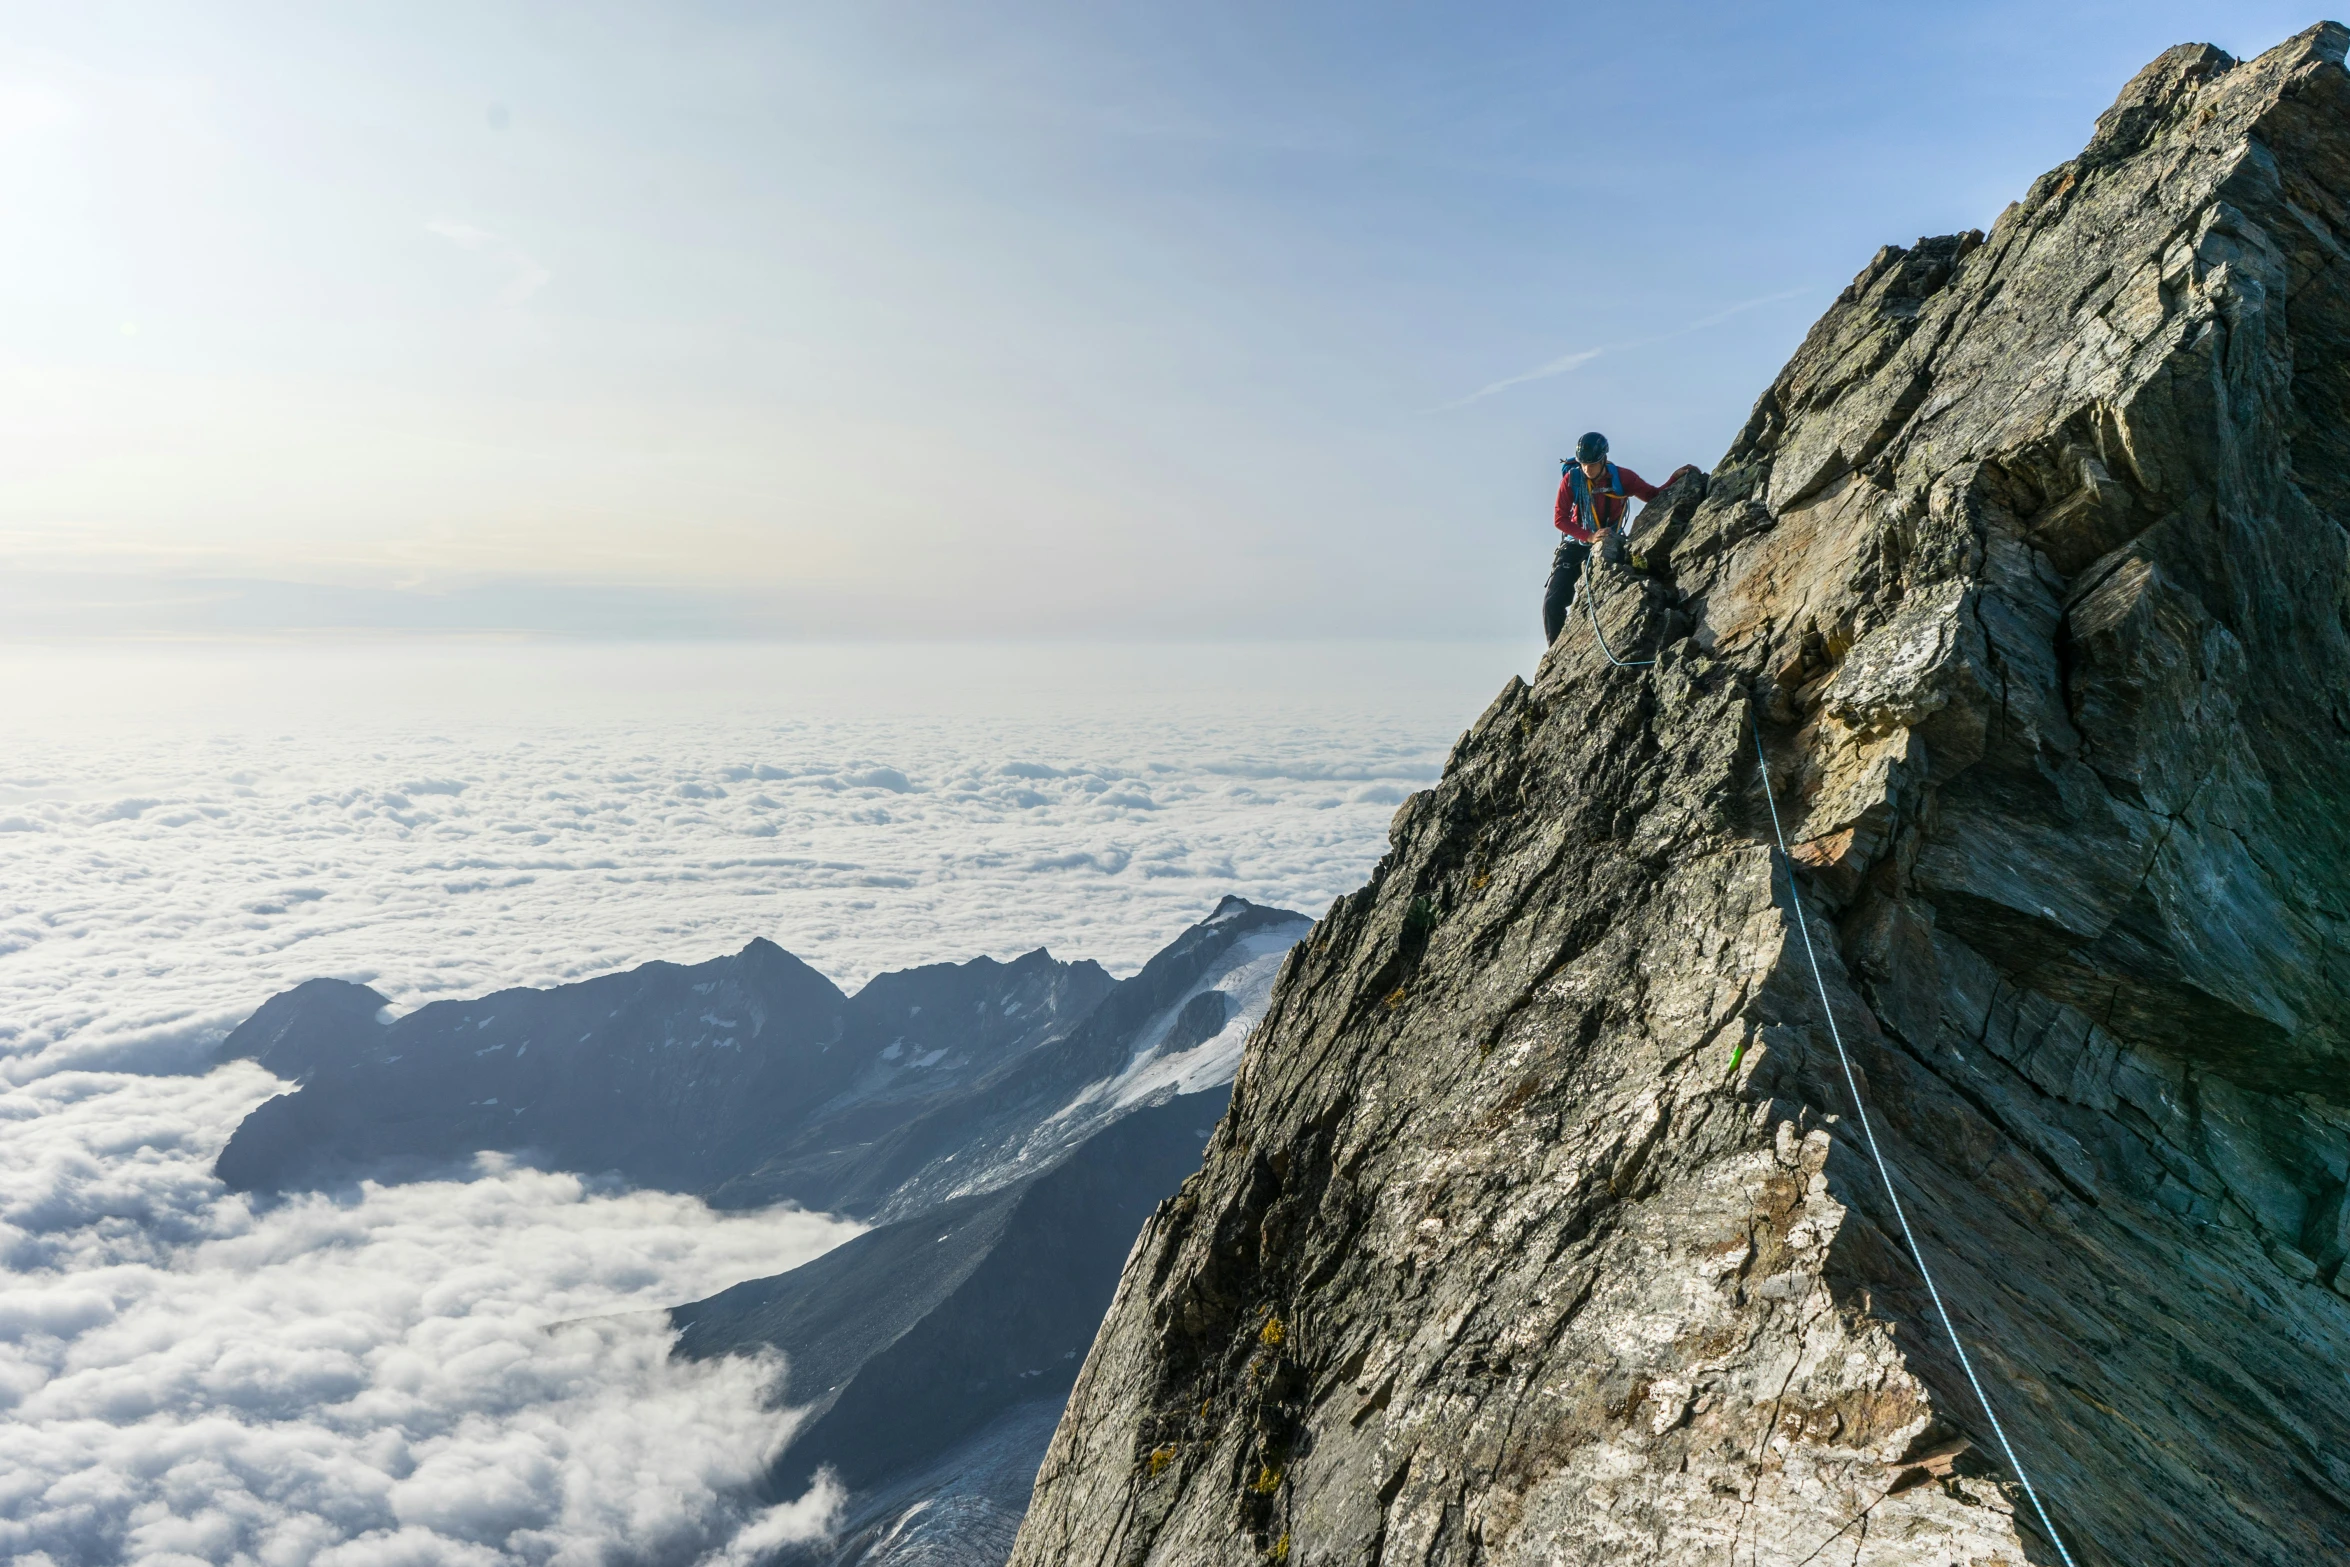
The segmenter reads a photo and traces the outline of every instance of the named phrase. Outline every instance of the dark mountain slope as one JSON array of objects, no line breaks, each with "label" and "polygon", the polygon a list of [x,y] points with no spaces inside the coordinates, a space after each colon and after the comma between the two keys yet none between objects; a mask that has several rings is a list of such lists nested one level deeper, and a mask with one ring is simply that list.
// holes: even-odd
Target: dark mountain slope
[{"label": "dark mountain slope", "polygon": [[251,1059],[282,1078],[302,1080],[323,1065],[355,1059],[378,1039],[378,1016],[389,1003],[370,987],[324,978],[312,979],[269,999],[222,1041],[220,1060]]},{"label": "dark mountain slope", "polygon": [[1218,1091],[1184,1097],[1132,1114],[1097,1133],[1044,1173],[877,1228],[793,1272],[740,1285],[671,1313],[682,1330],[677,1352],[693,1359],[774,1346],[788,1358],[787,1402],[812,1412],[774,1471],[778,1495],[798,1494],[819,1467],[831,1467],[857,1492],[929,1463],[1023,1403],[1064,1398],[1114,1287],[1119,1266],[1150,1208],[1192,1171],[1226,1096]]},{"label": "dark mountain slope", "polygon": [[1184,932],[1064,1034],[997,1064],[917,1106],[877,1117],[870,1103],[848,1097],[811,1118],[817,1132],[717,1189],[712,1200],[720,1206],[751,1206],[782,1199],[885,1217],[916,1210],[952,1195],[1043,1168],[1141,1100],[1226,1082],[1238,1057],[1241,1034],[1257,1014],[1281,956],[1310,924],[1300,915],[1226,898],[1206,920]]},{"label": "dark mountain slope", "polygon": [[761,1158],[830,1103],[855,1097],[875,1119],[901,1118],[1074,1025],[1115,985],[1096,964],[1061,964],[1040,951],[1006,965],[985,958],[880,977],[853,1001],[791,954],[761,939],[734,956],[690,967],[659,963],[569,986],[431,1004],[391,1023],[355,1033],[340,1012],[320,1038],[288,1030],[271,1048],[306,1067],[302,1089],[261,1106],[234,1134],[217,1168],[238,1189],[280,1189],[346,1180],[359,1172],[440,1170],[483,1149],[522,1154],[555,1167],[616,1172],[642,1184],[705,1191]]}]

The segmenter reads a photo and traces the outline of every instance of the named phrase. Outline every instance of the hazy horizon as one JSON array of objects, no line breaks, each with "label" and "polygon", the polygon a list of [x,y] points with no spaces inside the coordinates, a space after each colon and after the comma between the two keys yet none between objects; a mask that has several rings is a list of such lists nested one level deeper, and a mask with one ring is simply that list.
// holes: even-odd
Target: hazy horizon
[{"label": "hazy horizon", "polygon": [[1,645],[0,864],[0,1082],[89,1065],[184,1070],[267,995],[318,975],[375,983],[398,1003],[584,977],[654,959],[697,961],[768,936],[850,987],[885,969],[1047,947],[1128,973],[1228,891],[1318,914],[1376,861],[1395,805],[1435,778],[1449,744],[1540,650],[1529,643],[1212,645],[625,644],[582,642],[321,644],[293,657],[274,643]]},{"label": "hazy horizon", "polygon": [[1759,10],[1690,2],[1624,13],[1514,5],[1474,14],[1219,6],[1164,16],[1039,5],[772,12],[731,6],[186,7],[0,7],[0,625],[15,635],[97,637],[353,628],[632,636],[1511,636],[1532,619],[1557,456],[1590,426],[1650,476],[1716,458],[1805,328],[1880,244],[1990,223],[2044,169],[2072,155],[2130,73],[2182,40],[2257,52],[2310,20],[2278,4],[1981,5],[1901,16],[1851,4]]}]

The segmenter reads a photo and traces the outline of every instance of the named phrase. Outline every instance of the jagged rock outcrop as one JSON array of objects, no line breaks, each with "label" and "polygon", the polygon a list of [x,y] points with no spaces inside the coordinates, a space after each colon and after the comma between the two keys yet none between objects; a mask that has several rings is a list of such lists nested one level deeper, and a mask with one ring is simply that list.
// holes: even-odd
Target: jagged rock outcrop
[{"label": "jagged rock outcrop", "polygon": [[1612,668],[1581,621],[1462,738],[1439,785],[1398,811],[1389,859],[1291,955],[1201,1170],[1146,1225],[1041,1472],[1015,1563],[2054,1562],[1949,1351],[1864,1150],[1770,841],[1755,737],[1767,751],[1833,1009],[1928,1262],[2075,1560],[2091,1564],[2350,1560],[2350,814],[2350,35],[2327,23],[2248,63],[2199,46],[2169,51],[2128,85],[2085,150],[1979,233],[1880,252],[1814,329],[1717,469],[1661,496],[1643,522],[1650,577],[1602,574],[1595,590],[1613,642],[1656,663]]}]

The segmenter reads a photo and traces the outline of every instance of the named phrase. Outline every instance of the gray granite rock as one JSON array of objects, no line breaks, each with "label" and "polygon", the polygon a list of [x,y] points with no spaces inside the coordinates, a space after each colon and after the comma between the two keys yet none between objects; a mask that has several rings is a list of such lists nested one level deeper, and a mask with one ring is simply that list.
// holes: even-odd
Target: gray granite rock
[{"label": "gray granite rock", "polygon": [[[1398,810],[1389,858],[1291,954],[1201,1169],[1147,1223],[1041,1470],[1015,1563],[2002,1563],[2057,1561],[1950,1349],[1863,1140],[1830,1015],[1940,1291],[2073,1559],[2092,1564],[2350,1560],[2350,656],[2350,35],[2327,23],[2247,63],[2202,46],[2170,50],[2128,85],[2080,157],[2045,176],[1990,230],[1881,251],[1813,330],[1719,466],[1658,498],[1633,544],[1648,572],[1600,571],[1595,600],[1612,642],[1656,661],[1628,672],[1572,631],[1462,737],[1441,783]],[[1795,860],[1772,853],[1758,735]],[[1826,1013],[1795,921],[1797,888],[1824,976]]]}]

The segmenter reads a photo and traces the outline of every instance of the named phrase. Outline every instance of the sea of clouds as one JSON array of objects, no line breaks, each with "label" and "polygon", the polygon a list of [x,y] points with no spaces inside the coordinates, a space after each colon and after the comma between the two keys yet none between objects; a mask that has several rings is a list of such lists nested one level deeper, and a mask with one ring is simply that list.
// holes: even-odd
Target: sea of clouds
[{"label": "sea of clouds", "polygon": [[1041,650],[1018,660],[957,649],[908,651],[851,681],[786,664],[769,696],[724,654],[662,654],[672,687],[593,648],[565,665],[534,649],[520,671],[489,653],[420,675],[395,652],[339,669],[332,652],[108,661],[69,671],[0,655],[0,687],[49,696],[0,715],[0,1074],[16,1081],[65,1067],[185,1068],[269,993],[319,974],[371,983],[401,1008],[508,985],[556,985],[659,957],[694,962],[768,936],[851,988],[888,967],[1045,947],[1129,972],[1228,892],[1318,915],[1376,862],[1395,806],[1436,777],[1449,744],[1508,672],[1498,659],[1428,671],[1435,654],[1350,652],[1322,682],[1278,678],[1283,651],[1167,652],[1193,667],[1102,672],[1100,650]]},{"label": "sea of clouds", "polygon": [[746,1490],[791,1424],[767,1405],[782,1368],[748,1359],[672,1365],[663,1306],[820,1255],[857,1226],[791,1210],[723,1216],[673,1194],[596,1191],[575,1176],[487,1166],[478,1180],[368,1190],[359,1199],[300,1198],[264,1211],[218,1187],[209,1164],[240,1115],[283,1085],[246,1063],[195,1078],[54,1073],[0,1099],[0,1560],[29,1564],[128,1561],[366,1564],[735,1560],[823,1530],[841,1499],[831,1487],[764,1508]]},{"label": "sea of clouds", "polygon": [[1046,946],[1129,972],[1228,892],[1317,914],[1375,863],[1395,804],[1438,774],[1446,747],[1510,671],[1495,649],[417,649],[0,650],[0,917],[0,1557],[31,1562],[473,1563],[740,1562],[826,1528],[840,1499],[829,1487],[762,1505],[748,1487],[790,1428],[788,1368],[751,1361],[672,1364],[663,1307],[798,1264],[855,1232],[843,1221],[785,1210],[721,1217],[692,1200],[486,1162],[475,1178],[257,1205],[212,1180],[210,1162],[243,1113],[284,1086],[248,1063],[213,1064],[218,1038],[270,993],[322,973],[372,983],[403,1010],[435,997],[566,982],[657,958],[694,962],[768,936],[852,988],[882,969]]}]

